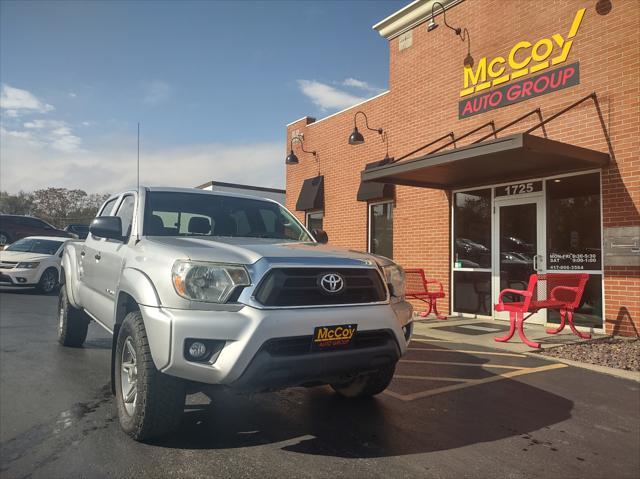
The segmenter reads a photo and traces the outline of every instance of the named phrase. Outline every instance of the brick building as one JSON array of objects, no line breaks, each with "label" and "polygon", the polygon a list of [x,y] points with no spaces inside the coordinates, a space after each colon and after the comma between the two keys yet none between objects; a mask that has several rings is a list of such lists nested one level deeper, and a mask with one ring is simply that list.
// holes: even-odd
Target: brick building
[{"label": "brick building", "polygon": [[[317,152],[317,156],[302,151],[299,140],[292,143],[300,163],[287,165],[286,205],[311,227],[320,227],[328,233],[331,244],[376,252],[391,257],[405,267],[420,267],[444,283],[447,296],[442,304],[452,313],[503,320],[491,309],[501,288],[519,288],[532,271],[585,271],[591,275],[575,322],[588,330],[633,336],[640,332],[640,4],[635,0],[441,0],[417,0],[373,26],[389,44],[389,89],[374,98],[319,120],[308,117],[287,124],[287,150],[293,137],[301,139],[304,150]],[[355,123],[365,143],[348,144]],[[555,323],[556,314],[534,316],[533,321]]]}]

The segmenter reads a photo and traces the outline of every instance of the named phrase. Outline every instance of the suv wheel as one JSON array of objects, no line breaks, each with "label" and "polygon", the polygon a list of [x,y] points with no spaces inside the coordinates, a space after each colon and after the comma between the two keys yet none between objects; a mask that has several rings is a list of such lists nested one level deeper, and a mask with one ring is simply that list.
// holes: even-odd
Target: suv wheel
[{"label": "suv wheel", "polygon": [[87,336],[88,326],[90,321],[88,316],[82,311],[72,306],[68,300],[65,286],[61,286],[59,294],[58,311],[58,341],[61,345],[73,347],[81,347]]},{"label": "suv wheel", "polygon": [[392,381],[395,369],[395,364],[384,367],[376,371],[360,375],[346,383],[334,384],[330,385],[339,395],[349,398],[357,398],[374,396],[385,390]]},{"label": "suv wheel", "polygon": [[58,284],[58,271],[54,268],[49,268],[43,272],[37,286],[37,289],[44,294],[48,294],[54,291]]},{"label": "suv wheel", "polygon": [[116,389],[116,399],[119,418],[122,429],[135,440],[142,441],[161,436],[175,430],[180,424],[184,408],[186,392],[183,382],[176,378],[163,374],[156,369],[152,359],[148,341],[141,313],[135,310],[127,315],[119,329],[115,353]]}]

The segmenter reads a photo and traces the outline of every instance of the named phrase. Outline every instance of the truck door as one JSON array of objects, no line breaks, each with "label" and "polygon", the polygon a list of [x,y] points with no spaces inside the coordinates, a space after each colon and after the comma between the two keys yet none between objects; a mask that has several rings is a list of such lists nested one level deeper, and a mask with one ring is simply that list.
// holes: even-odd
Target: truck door
[{"label": "truck door", "polygon": [[128,240],[130,235],[135,205],[135,196],[131,193],[123,196],[116,209],[111,215],[120,217],[125,238],[124,242],[102,238],[97,238],[90,234],[85,241],[85,254],[83,263],[85,274],[85,284],[89,290],[90,302],[84,303],[92,314],[106,326],[110,329],[114,328],[115,295],[124,260]]},{"label": "truck door", "polygon": [[127,246],[130,236],[136,200],[134,194],[125,194],[116,210],[115,216],[121,217],[122,229],[124,242],[113,240],[104,240],[97,243],[95,248],[96,252],[94,258],[97,275],[95,281],[97,292],[105,297],[105,303],[104,319],[100,318],[109,329],[113,329],[114,324],[116,293],[120,276],[122,271]]}]

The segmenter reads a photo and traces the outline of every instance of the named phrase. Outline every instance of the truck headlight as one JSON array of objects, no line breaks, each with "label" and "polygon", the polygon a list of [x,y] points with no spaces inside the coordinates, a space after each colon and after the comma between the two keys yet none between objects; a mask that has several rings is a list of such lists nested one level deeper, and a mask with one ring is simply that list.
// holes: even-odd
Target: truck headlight
[{"label": "truck headlight", "polygon": [[17,269],[34,269],[38,267],[40,263],[41,262],[19,262],[16,266]]},{"label": "truck headlight", "polygon": [[394,264],[393,265],[385,266],[382,268],[385,276],[385,280],[389,287],[391,294],[395,297],[404,298],[405,294],[405,274],[403,269],[400,265]]},{"label": "truck headlight", "polygon": [[249,276],[244,266],[239,265],[203,262],[179,261],[175,263],[172,269],[172,282],[177,293],[184,298],[196,301],[219,303],[225,303],[237,286],[250,286]]}]

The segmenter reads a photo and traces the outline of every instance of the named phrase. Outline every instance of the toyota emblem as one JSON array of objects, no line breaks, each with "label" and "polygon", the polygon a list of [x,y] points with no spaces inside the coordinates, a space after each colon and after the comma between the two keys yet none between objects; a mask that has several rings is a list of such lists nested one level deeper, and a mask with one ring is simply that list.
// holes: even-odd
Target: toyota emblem
[{"label": "toyota emblem", "polygon": [[344,286],[344,280],[342,276],[338,274],[334,273],[330,273],[324,275],[320,277],[319,284],[323,290],[329,293],[333,294],[338,293],[343,290]]}]

